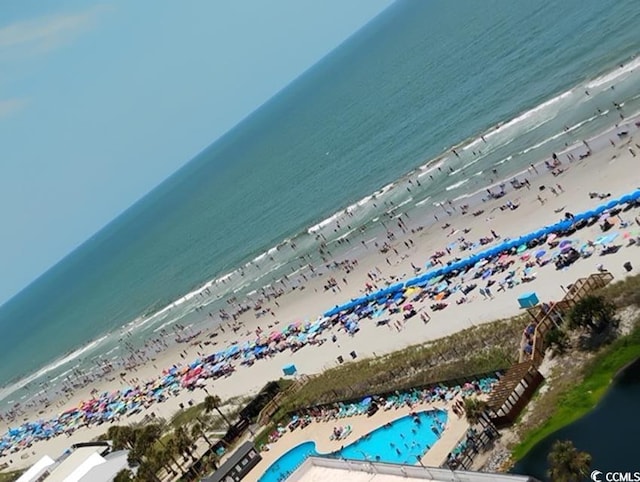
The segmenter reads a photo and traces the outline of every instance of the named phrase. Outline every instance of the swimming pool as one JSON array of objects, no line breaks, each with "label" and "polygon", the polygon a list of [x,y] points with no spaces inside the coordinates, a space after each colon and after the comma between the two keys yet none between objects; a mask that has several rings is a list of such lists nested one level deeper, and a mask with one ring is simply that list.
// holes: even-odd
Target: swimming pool
[{"label": "swimming pool", "polygon": [[284,480],[310,456],[316,456],[355,460],[365,460],[401,464],[416,464],[440,437],[439,425],[447,423],[447,411],[440,410],[418,411],[416,420],[411,416],[402,417],[385,426],[380,427],[347,446],[335,452],[327,454],[321,454],[316,451],[315,442],[309,441],[292,448],[276,460],[265,472],[260,478],[258,482],[280,482]]}]

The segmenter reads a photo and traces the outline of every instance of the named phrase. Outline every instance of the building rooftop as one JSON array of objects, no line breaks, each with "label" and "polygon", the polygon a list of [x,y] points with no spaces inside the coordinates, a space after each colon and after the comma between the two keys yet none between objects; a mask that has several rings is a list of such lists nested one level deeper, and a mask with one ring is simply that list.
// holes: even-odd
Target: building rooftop
[{"label": "building rooftop", "polygon": [[351,461],[310,457],[288,478],[286,482],[324,482],[328,480],[338,480],[342,482],[481,482],[537,482],[536,478],[520,475],[462,471],[454,471],[438,468],[366,462]]},{"label": "building rooftop", "polygon": [[48,482],[77,482],[94,467],[105,462],[100,454],[104,449],[93,447],[84,447],[76,449],[65,459],[57,466],[50,471],[50,475],[44,479]]}]

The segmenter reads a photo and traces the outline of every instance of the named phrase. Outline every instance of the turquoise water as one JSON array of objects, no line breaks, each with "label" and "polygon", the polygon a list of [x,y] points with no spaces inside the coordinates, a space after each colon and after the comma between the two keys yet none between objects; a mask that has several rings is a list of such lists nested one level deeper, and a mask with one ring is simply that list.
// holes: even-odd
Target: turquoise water
[{"label": "turquoise water", "polygon": [[258,482],[279,482],[283,480],[300,466],[305,460],[311,456],[317,456],[320,454],[316,451],[314,442],[305,442],[294,447],[281,456],[278,460],[271,465],[260,478]]},{"label": "turquoise water", "polygon": [[278,482],[283,480],[305,461],[309,456],[323,456],[342,459],[364,461],[377,461],[388,463],[415,465],[440,437],[434,432],[435,420],[446,425],[447,415],[445,411],[436,410],[418,412],[419,425],[411,416],[406,416],[394,421],[387,427],[383,426],[375,430],[366,436],[333,453],[324,455],[316,451],[314,442],[305,442],[289,450],[270,466],[260,478],[258,482]]},{"label": "turquoise water", "polygon": [[[509,0],[416,1],[400,0],[189,163],[0,309],[1,351],[0,387],[39,370],[42,376],[55,377],[104,353],[108,359],[121,355],[120,330],[124,327],[134,335],[132,342],[174,322],[202,324],[232,294],[243,294],[299,268],[303,254],[318,260],[314,226],[330,240],[347,233],[347,226],[369,230],[387,202],[404,203],[401,210],[426,216],[434,201],[456,198],[481,187],[488,181],[483,173],[497,166],[504,175],[617,121],[612,101],[623,103],[626,116],[640,109],[640,72],[631,56],[640,51],[640,3],[635,0],[566,0],[562,2],[513,2]],[[438,156],[448,169],[429,171],[433,178],[421,177],[421,187],[408,192],[400,178]],[[317,224],[350,205],[353,215],[341,229]],[[206,298],[179,299],[208,281],[227,275],[227,282],[213,286]],[[367,196],[395,181],[399,188],[385,190],[375,203]],[[460,159],[448,154],[451,146],[469,142],[469,149],[459,148]],[[487,144],[472,141],[484,132]],[[178,299],[173,309],[153,315]],[[20,384],[0,392],[1,400]],[[296,250],[285,240],[295,240]],[[194,309],[205,302],[205,311]],[[29,394],[22,390],[16,400]]]}]

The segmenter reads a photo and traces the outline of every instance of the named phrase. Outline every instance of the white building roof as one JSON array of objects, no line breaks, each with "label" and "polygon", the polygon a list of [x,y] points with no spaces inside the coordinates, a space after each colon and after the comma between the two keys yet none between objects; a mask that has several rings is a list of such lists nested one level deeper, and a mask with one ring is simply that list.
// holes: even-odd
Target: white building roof
[{"label": "white building roof", "polygon": [[351,461],[316,457],[310,457],[295,471],[287,478],[287,482],[324,482],[329,481],[352,482],[488,482],[536,482],[535,478],[519,475],[475,472],[467,471],[452,471],[448,469],[379,463]]},{"label": "white building roof", "polygon": [[39,478],[46,470],[48,468],[55,464],[55,462],[52,458],[47,455],[45,455],[19,477],[15,482],[33,482]]},{"label": "white building roof", "polygon": [[56,467],[52,470],[50,474],[45,480],[47,482],[77,482],[93,468],[101,464],[105,463],[105,459],[99,453],[105,449],[103,447],[99,449],[95,447],[82,447],[76,449]]},{"label": "white building roof", "polygon": [[127,459],[129,451],[127,450],[120,450],[104,456],[105,463],[99,465],[94,467],[85,475],[79,479],[79,482],[111,482],[120,471],[128,467],[128,461]]}]

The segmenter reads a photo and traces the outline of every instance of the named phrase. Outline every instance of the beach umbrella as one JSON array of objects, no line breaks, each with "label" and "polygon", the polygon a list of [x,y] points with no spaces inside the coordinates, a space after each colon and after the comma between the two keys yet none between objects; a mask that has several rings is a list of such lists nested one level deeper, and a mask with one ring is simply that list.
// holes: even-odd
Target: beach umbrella
[{"label": "beach umbrella", "polygon": [[370,405],[372,401],[372,397],[369,396],[364,398],[361,403],[362,406],[366,406]]},{"label": "beach umbrella", "polygon": [[334,315],[339,313],[340,311],[339,307],[337,306],[335,306],[335,307],[323,313],[323,316],[329,317],[334,316]]},{"label": "beach umbrella", "polygon": [[538,259],[543,257],[546,253],[546,251],[544,250],[540,250],[535,253],[535,258]]},{"label": "beach umbrella", "polygon": [[568,239],[565,239],[559,243],[558,247],[562,249],[563,248],[571,245],[573,241]]},{"label": "beach umbrella", "polygon": [[531,255],[530,253],[525,253],[519,258],[524,261],[525,261],[529,259]]},{"label": "beach umbrella", "polygon": [[615,208],[619,203],[619,200],[615,199],[611,200],[605,204],[605,208],[610,210],[611,209]]},{"label": "beach umbrella", "polygon": [[478,261],[474,267],[477,268],[482,267],[489,263],[489,261],[485,258],[484,258],[479,261]]},{"label": "beach umbrella", "polygon": [[606,211],[607,209],[605,205],[601,205],[594,209],[594,214],[596,215],[600,215]]},{"label": "beach umbrella", "polygon": [[543,228],[536,231],[531,234],[533,240],[534,239],[539,238],[547,234],[547,232],[545,228]]},{"label": "beach umbrella", "polygon": [[419,288],[413,287],[411,287],[405,290],[405,294],[406,296],[410,296],[420,291]]},{"label": "beach umbrella", "polygon": [[405,287],[410,289],[405,290],[407,291],[405,292],[409,292],[411,288],[417,285],[421,282],[421,277],[416,277],[409,280],[405,283]]},{"label": "beach umbrella", "polygon": [[609,243],[615,240],[619,235],[619,233],[617,232],[615,232],[610,234],[609,233],[607,243]]},{"label": "beach umbrella", "polygon": [[493,273],[494,272],[490,269],[487,269],[482,275],[482,279],[486,279],[490,277]]},{"label": "beach umbrella", "polygon": [[525,244],[521,244],[517,249],[517,253],[519,254],[527,250],[527,245]]},{"label": "beach umbrella", "polygon": [[564,253],[570,251],[572,249],[571,245],[566,245],[560,248],[561,253]]},{"label": "beach umbrella", "polygon": [[554,233],[551,233],[547,238],[546,242],[547,241],[549,243],[553,242],[557,237],[558,236]]},{"label": "beach umbrella", "polygon": [[594,243],[594,244],[599,245],[606,244],[610,243],[618,237],[619,233],[610,233],[612,234],[602,236],[597,239]]},{"label": "beach umbrella", "polygon": [[435,285],[436,284],[442,280],[443,276],[437,276],[439,277],[432,278],[429,280],[428,285],[431,286]]},{"label": "beach umbrella", "polygon": [[442,282],[437,288],[436,286],[436,293],[439,293],[444,291],[448,288],[448,284],[446,282]]}]

